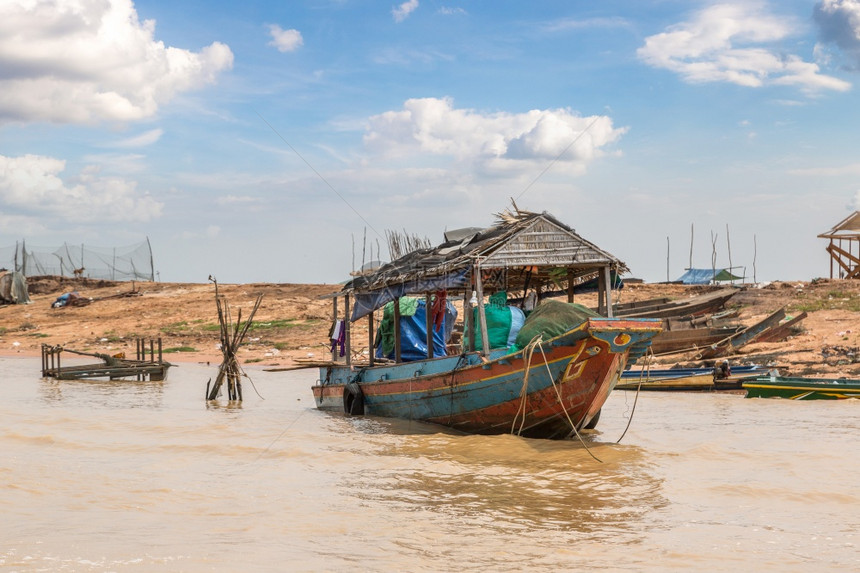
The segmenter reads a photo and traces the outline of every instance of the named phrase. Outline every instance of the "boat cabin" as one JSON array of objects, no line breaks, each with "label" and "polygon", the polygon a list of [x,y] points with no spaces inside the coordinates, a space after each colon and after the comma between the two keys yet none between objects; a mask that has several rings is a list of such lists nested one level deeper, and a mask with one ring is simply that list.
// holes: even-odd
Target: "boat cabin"
[{"label": "boat cabin", "polygon": [[517,210],[499,213],[497,222],[489,228],[473,228],[447,232],[443,243],[435,247],[418,249],[353,279],[342,290],[327,297],[333,299],[332,361],[344,359],[349,366],[352,360],[351,323],[367,317],[368,323],[369,367],[380,359],[375,354],[374,312],[393,302],[389,309],[393,315],[393,362],[403,362],[401,339],[401,297],[417,297],[418,309],[410,318],[423,320],[426,354],[422,359],[438,356],[439,342],[433,338],[441,322],[452,321],[450,299],[461,297],[465,311],[463,315],[464,351],[480,351],[485,357],[491,349],[488,316],[498,304],[515,304],[528,310],[548,295],[566,296],[568,302],[573,302],[577,291],[589,286],[598,290],[598,314],[612,318],[612,290],[620,275],[628,270],[623,262],[585,239],[550,214]]}]

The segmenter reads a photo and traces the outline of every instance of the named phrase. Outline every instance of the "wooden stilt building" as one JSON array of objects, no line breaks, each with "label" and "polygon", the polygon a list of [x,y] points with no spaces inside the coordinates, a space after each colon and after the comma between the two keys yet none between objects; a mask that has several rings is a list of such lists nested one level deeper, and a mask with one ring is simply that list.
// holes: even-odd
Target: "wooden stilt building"
[{"label": "wooden stilt building", "polygon": [[[837,278],[856,279],[860,278],[860,211],[856,211],[828,231],[817,236],[820,238],[829,239],[826,249],[831,258],[830,265],[830,278]],[[835,276],[834,271],[838,272]]]}]

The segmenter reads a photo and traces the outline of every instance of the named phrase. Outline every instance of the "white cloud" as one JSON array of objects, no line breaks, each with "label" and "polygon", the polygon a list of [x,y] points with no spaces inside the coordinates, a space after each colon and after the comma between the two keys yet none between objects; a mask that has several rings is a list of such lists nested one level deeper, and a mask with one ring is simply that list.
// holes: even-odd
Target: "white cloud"
[{"label": "white cloud", "polygon": [[166,46],[155,38],[155,21],[140,22],[131,0],[5,0],[0,3],[0,123],[16,121],[44,121],[60,123],[89,123],[101,121],[131,121],[153,116],[161,105],[178,93],[199,88],[214,81],[219,73],[232,67],[233,55],[229,47],[217,41],[197,52]]},{"label": "white cloud", "polygon": [[[815,21],[818,25],[821,38],[825,43],[834,43],[849,59],[851,68],[855,70],[860,69],[860,0],[822,0],[815,5],[813,13]],[[816,45],[816,53],[820,58],[825,59],[831,55],[822,48]]]},{"label": "white cloud", "polygon": [[392,9],[392,14],[396,22],[403,22],[414,10],[418,8],[419,4],[419,0],[407,0],[407,1]]},{"label": "white cloud", "polygon": [[414,159],[429,155],[448,156],[486,169],[498,171],[524,170],[533,171],[535,166],[558,160],[558,169],[581,173],[589,162],[601,153],[601,148],[618,140],[627,129],[613,127],[611,118],[605,116],[581,117],[567,109],[535,110],[519,114],[503,113],[483,113],[468,109],[455,109],[451,99],[422,98],[406,100],[402,110],[387,112],[370,118],[364,141],[368,148],[390,157]]},{"label": "white cloud", "polygon": [[303,38],[300,32],[294,29],[284,30],[279,25],[271,24],[269,29],[272,40],[268,45],[276,47],[281,53],[295,51],[303,45]]},{"label": "white cloud", "polygon": [[260,198],[248,196],[227,195],[225,196],[219,197],[215,200],[216,204],[223,206],[232,205],[239,205],[243,204],[247,205],[260,203],[261,202]]},{"label": "white cloud", "polygon": [[120,148],[134,148],[148,146],[157,142],[163,134],[163,129],[158,128],[140,134],[114,143],[112,146]]},{"label": "white cloud", "polygon": [[86,167],[81,174],[66,181],[60,176],[65,169],[65,161],[45,156],[29,155],[10,157],[0,155],[0,201],[7,211],[26,214],[36,213],[66,221],[146,221],[160,216],[164,204],[136,191],[136,183],[117,177],[102,176],[96,167]]},{"label": "white cloud", "polygon": [[796,55],[784,55],[775,44],[795,33],[794,26],[788,20],[766,12],[762,5],[753,4],[721,4],[708,7],[697,13],[692,20],[672,26],[665,32],[648,37],[637,51],[639,58],[649,65],[674,71],[690,83],[727,82],[749,87],[759,87],[770,84],[796,86],[807,92],[826,90],[847,91],[852,85],[837,78],[821,74],[817,64],[804,61]]}]

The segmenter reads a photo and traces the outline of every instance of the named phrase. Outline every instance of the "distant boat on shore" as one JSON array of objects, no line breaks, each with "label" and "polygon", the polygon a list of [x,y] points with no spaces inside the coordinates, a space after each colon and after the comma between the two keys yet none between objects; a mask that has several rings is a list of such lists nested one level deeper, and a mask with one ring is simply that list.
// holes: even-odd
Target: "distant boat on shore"
[{"label": "distant boat on shore", "polygon": [[747,391],[746,398],[782,398],[794,400],[833,400],[853,398],[860,398],[860,380],[843,378],[825,378],[783,377],[775,375],[758,377],[754,379],[743,382],[743,388]]}]

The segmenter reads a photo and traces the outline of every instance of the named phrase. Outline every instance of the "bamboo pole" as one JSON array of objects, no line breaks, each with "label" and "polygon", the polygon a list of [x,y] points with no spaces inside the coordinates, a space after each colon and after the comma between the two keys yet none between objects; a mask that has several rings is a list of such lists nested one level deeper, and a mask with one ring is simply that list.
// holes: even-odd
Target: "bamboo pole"
[{"label": "bamboo pole", "polygon": [[395,297],[393,302],[394,330],[395,358],[395,363],[401,363],[401,342],[400,319],[401,319],[400,312],[400,297]]},{"label": "bamboo pole", "polygon": [[425,322],[426,334],[427,354],[427,358],[431,360],[434,356],[433,339],[433,318],[431,315],[431,296],[429,293],[425,293]]},{"label": "bamboo pole", "polygon": [[483,297],[483,291],[481,271],[480,266],[476,264],[475,269],[476,288],[478,305],[478,318],[481,331],[482,350],[481,353],[482,356],[487,356],[490,350],[489,345],[488,334],[485,309]]},{"label": "bamboo pole", "polygon": [[368,316],[368,337],[369,359],[369,366],[373,367],[375,363],[374,334],[374,314],[372,310]]}]

